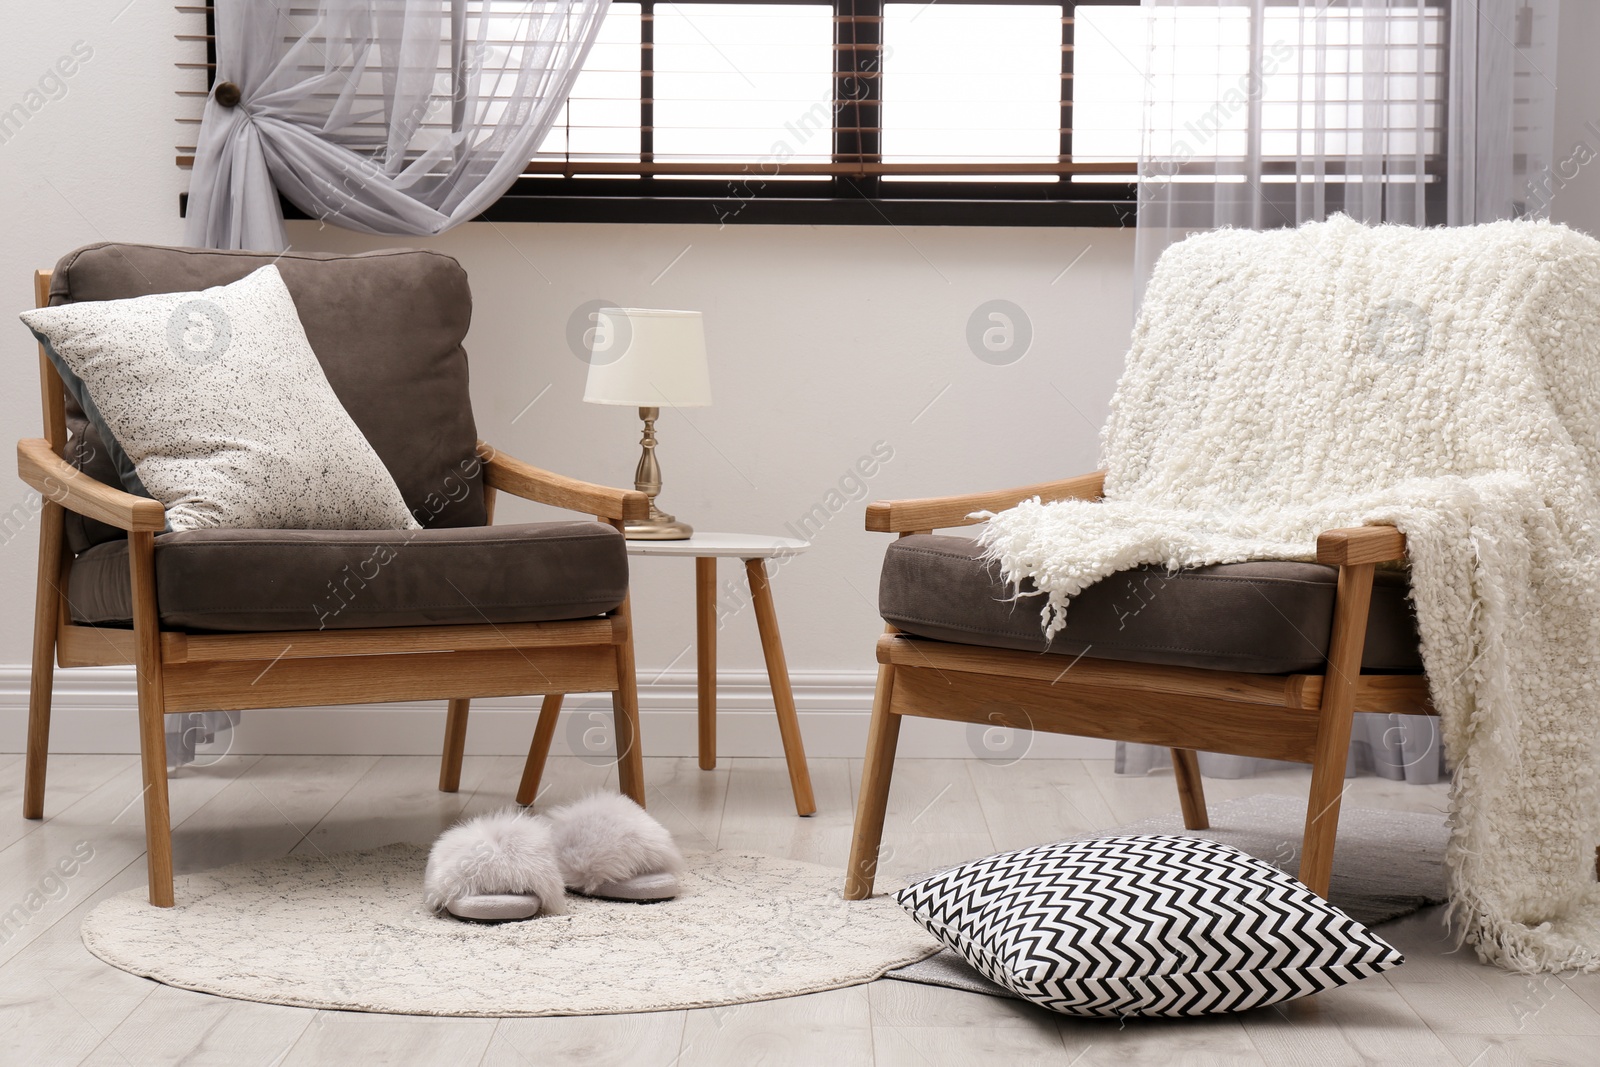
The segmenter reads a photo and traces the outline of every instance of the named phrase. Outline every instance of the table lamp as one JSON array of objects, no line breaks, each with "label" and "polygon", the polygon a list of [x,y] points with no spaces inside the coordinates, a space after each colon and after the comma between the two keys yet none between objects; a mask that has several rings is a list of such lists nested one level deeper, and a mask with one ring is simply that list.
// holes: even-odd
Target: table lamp
[{"label": "table lamp", "polygon": [[657,509],[655,500],[662,487],[661,469],[656,458],[655,422],[661,407],[697,407],[711,404],[702,316],[700,312],[622,308],[600,308],[589,342],[590,359],[584,402],[637,407],[643,423],[642,454],[635,472],[635,488],[650,499],[648,519],[626,521],[625,537],[640,540],[681,540],[692,536],[692,527]]}]

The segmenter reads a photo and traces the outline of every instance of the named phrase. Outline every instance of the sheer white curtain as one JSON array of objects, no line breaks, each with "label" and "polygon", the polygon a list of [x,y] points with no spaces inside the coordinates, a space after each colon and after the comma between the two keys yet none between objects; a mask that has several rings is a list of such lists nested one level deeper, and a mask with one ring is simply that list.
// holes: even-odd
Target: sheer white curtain
[{"label": "sheer white curtain", "polygon": [[1146,278],[1163,248],[1190,232],[1224,225],[1257,229],[1296,225],[1341,211],[1363,222],[1461,225],[1544,213],[1553,139],[1557,0],[1144,0],[1146,38],[1145,105],[1137,238],[1140,278]]},{"label": "sheer white curtain", "polygon": [[314,217],[351,229],[380,234],[431,235],[471,220],[515,182],[561,111],[598,32],[609,0],[216,0],[217,85],[237,86],[240,99],[231,107],[214,92],[204,111],[190,191],[186,241],[194,246],[280,250],[287,245],[278,193]]},{"label": "sheer white curtain", "polygon": [[[1457,225],[1547,214],[1552,160],[1558,0],[1145,0],[1145,98],[1136,243],[1138,286],[1142,287],[1162,250],[1191,232],[1226,226],[1257,229],[1300,225],[1340,211],[1368,224]],[[1435,722],[1425,716],[1357,715],[1349,769],[1417,782],[1437,781],[1445,766]],[[1116,755],[1119,773],[1143,773],[1168,762],[1165,750],[1123,744]],[[1244,777],[1271,762],[1202,753],[1201,770],[1212,777]]]}]

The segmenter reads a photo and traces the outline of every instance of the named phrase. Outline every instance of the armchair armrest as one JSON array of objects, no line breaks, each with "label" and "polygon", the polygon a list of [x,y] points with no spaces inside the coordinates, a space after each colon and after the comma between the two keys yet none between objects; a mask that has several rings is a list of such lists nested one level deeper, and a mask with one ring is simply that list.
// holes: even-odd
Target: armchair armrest
[{"label": "armchair armrest", "polygon": [[1102,495],[1105,471],[1061,480],[1002,490],[954,496],[874,502],[868,505],[866,512],[866,530],[897,533],[969,525],[979,521],[968,517],[972,512],[981,510],[996,511],[1005,509],[1036,496],[1047,502],[1065,499],[1097,500]]},{"label": "armchair armrest", "polygon": [[164,507],[159,501],[134,495],[100,482],[73,467],[59,456],[45,439],[22,439],[17,446],[19,476],[45,498],[74,512],[106,523],[127,531],[159,532],[165,528]]},{"label": "armchair armrest", "polygon": [[1403,560],[1406,554],[1406,536],[1392,525],[1370,525],[1359,527],[1323,531],[1318,537],[1316,562],[1343,566]]},{"label": "armchair armrest", "polygon": [[646,495],[638,491],[617,489],[573,479],[538,468],[499,452],[481,440],[477,449],[484,464],[484,478],[486,486],[526,499],[613,520],[646,519],[649,505]]}]

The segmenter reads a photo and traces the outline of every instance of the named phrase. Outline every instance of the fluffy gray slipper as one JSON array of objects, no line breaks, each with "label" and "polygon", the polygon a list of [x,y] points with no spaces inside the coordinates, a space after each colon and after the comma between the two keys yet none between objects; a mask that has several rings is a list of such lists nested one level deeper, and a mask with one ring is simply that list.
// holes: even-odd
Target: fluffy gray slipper
[{"label": "fluffy gray slipper", "polygon": [[626,796],[614,794],[596,794],[548,813],[557,862],[567,888],[587,896],[637,902],[656,902],[677,896],[680,890],[679,876],[685,864],[667,829]]},{"label": "fluffy gray slipper", "polygon": [[540,914],[563,914],[565,909],[563,874],[557,862],[550,826],[544,819],[528,815],[515,807],[478,816],[452,827],[436,841],[430,853],[424,879],[425,903],[432,909],[476,922],[501,922],[531,918]]}]

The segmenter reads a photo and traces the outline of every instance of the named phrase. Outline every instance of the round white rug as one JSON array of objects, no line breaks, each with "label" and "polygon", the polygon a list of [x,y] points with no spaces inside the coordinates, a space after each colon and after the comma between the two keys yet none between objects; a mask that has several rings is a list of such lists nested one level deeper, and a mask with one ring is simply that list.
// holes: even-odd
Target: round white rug
[{"label": "round white rug", "polygon": [[421,906],[421,878],[428,853],[415,845],[396,844],[373,850],[241,864],[179,878],[174,909],[150,907],[143,888],[104,900],[83,920],[82,938],[92,953],[113,966],[166,984],[237,999],[306,1007],[424,1015],[513,1016],[605,1014],[707,1007],[792,996],[862,983],[936,952],[938,945],[885,895],[850,903],[841,899],[842,874],[835,868],[744,852],[689,853],[682,897],[650,906],[568,897],[569,914],[495,926],[471,924],[429,913]]}]

